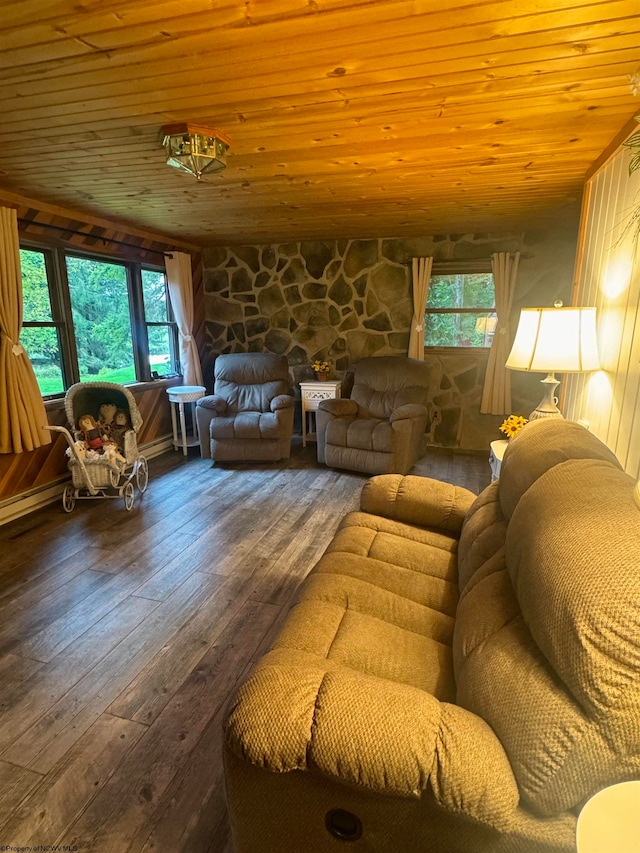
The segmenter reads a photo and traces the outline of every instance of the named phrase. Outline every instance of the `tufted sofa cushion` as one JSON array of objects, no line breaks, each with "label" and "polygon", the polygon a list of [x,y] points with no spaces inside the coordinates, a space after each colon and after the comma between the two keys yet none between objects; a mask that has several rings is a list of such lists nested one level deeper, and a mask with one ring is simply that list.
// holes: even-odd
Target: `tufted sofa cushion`
[{"label": "tufted sofa cushion", "polygon": [[402,359],[402,371],[399,375],[397,368],[398,357],[377,357],[362,360],[356,367],[351,397],[363,410],[362,416],[388,421],[393,411],[407,404],[427,405],[429,368],[424,363],[409,359]]},{"label": "tufted sofa cushion", "polygon": [[269,412],[240,412],[230,416],[221,416],[211,421],[210,428],[210,438],[215,439],[259,439],[280,438],[282,429],[276,414]]},{"label": "tufted sofa cushion", "polygon": [[[533,425],[526,428],[529,442],[514,442],[504,458],[502,478],[481,496],[468,515],[460,546],[461,597],[454,632],[454,662],[458,704],[483,717],[497,734],[508,755],[525,804],[539,815],[554,815],[578,806],[602,787],[640,772],[640,549],[640,528],[632,481],[594,437],[575,424],[560,428]],[[531,446],[531,463],[538,476],[526,476],[517,466],[524,445]],[[553,436],[559,433],[576,441],[552,446]],[[503,507],[512,513],[508,526]],[[581,447],[586,458],[574,458]]]},{"label": "tufted sofa cushion", "polygon": [[523,432],[511,439],[509,445],[509,453],[504,459],[500,474],[500,502],[506,520],[510,518],[520,498],[533,483],[545,472],[556,465],[569,459],[595,459],[602,460],[621,471],[621,466],[613,453],[592,434],[577,423],[560,419],[541,419],[527,424],[526,441],[522,441]]},{"label": "tufted sofa cushion", "polygon": [[387,420],[383,421],[375,419],[351,419],[344,418],[331,421],[326,426],[326,440],[328,444],[340,447],[350,447],[354,449],[387,453],[392,452],[393,434],[391,423]]},{"label": "tufted sofa cushion", "polygon": [[290,383],[287,360],[282,357],[268,354],[242,354],[227,355],[216,360],[214,372],[215,380],[215,395],[227,401],[227,412],[232,413],[251,411],[256,412],[269,412],[271,400],[279,395],[288,395],[290,391]]}]

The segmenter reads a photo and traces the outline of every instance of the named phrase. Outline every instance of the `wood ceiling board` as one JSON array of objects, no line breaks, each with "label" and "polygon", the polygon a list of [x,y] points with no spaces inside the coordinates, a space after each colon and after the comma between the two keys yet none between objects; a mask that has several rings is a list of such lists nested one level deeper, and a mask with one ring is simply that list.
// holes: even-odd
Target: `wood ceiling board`
[{"label": "wood ceiling board", "polygon": [[[311,130],[324,128],[336,133],[342,124],[351,120],[361,126],[374,125],[376,116],[385,125],[393,121],[396,115],[407,117],[419,116],[426,122],[433,118],[452,121],[469,115],[484,116],[487,123],[519,116],[525,118],[534,114],[548,114],[555,122],[559,106],[568,115],[569,111],[581,112],[611,107],[624,107],[623,124],[632,112],[627,109],[629,98],[625,84],[618,84],[603,88],[598,80],[592,88],[546,91],[539,95],[525,88],[513,93],[497,84],[488,83],[477,89],[463,87],[441,91],[437,97],[425,91],[416,105],[416,95],[388,95],[382,101],[375,98],[361,101],[339,99],[332,103],[310,104],[293,107],[272,108],[254,116],[216,121],[232,139],[232,154],[239,152],[244,132],[251,141],[272,138],[288,141],[283,131],[308,126]],[[56,119],[44,117],[23,122],[11,121],[11,111],[5,110],[0,139],[15,140],[15,133],[24,134],[24,150],[51,143],[118,140],[145,135],[158,139],[160,125],[166,122],[166,113],[157,113],[148,117],[146,126],[131,126],[129,117],[113,117],[116,111],[96,113],[90,111],[77,113],[74,119],[55,125]],[[200,121],[205,121],[207,114],[195,108],[190,113]]]},{"label": "wood ceiling board", "polygon": [[[615,87],[628,93],[627,73],[637,65],[639,40],[636,34],[618,38],[622,49],[603,55],[607,62],[595,67],[592,57],[577,56],[568,70],[566,58],[548,59],[543,65],[539,60],[524,62],[526,51],[513,54],[521,61],[502,67],[496,63],[489,71],[477,68],[473,60],[462,59],[434,67],[414,64],[413,77],[402,80],[402,91],[398,91],[399,81],[364,80],[359,74],[338,90],[298,92],[289,95],[285,104],[282,99],[282,79],[275,75],[268,93],[263,85],[255,85],[249,101],[235,103],[229,91],[217,95],[216,119],[234,123],[245,123],[268,112],[271,101],[274,97],[281,108],[298,110],[325,105],[329,109],[348,100],[355,112],[360,105],[379,103],[378,112],[384,113],[384,99],[413,98],[418,94],[425,102],[444,103],[451,93],[459,91],[463,94],[477,90],[487,94],[501,90],[505,99],[526,99],[535,92],[536,96],[548,91],[586,93],[595,85],[604,90]],[[99,90],[91,100],[91,86],[76,90],[72,99],[60,104],[54,96],[19,97],[19,109],[24,121],[39,119],[36,123],[19,126],[22,131],[51,126],[68,127],[69,119],[76,116],[82,121],[100,122],[105,115],[112,116],[115,109],[128,122],[131,109],[144,108],[149,122],[156,126],[157,116],[148,112],[150,93],[133,84],[128,87],[122,84],[120,94],[104,98]],[[210,95],[202,95],[202,82],[195,79],[181,82],[173,75],[171,88],[151,92],[154,103],[161,103],[164,110],[186,111],[184,104],[189,103],[190,114],[197,112],[209,117],[212,108]],[[9,114],[16,105],[16,94],[10,95],[7,87],[7,97],[0,97],[0,108]],[[537,51],[528,51],[533,57]]]},{"label": "wood ceiling board", "polygon": [[[360,87],[367,87],[370,95],[384,95],[396,92],[401,78],[404,92],[415,78],[415,88],[434,89],[436,81],[441,85],[452,82],[445,79],[444,74],[477,74],[491,81],[498,73],[506,78],[523,76],[530,72],[538,76],[556,70],[570,72],[566,65],[570,59],[571,71],[582,68],[593,73],[595,64],[604,65],[608,74],[612,75],[611,64],[622,61],[634,62],[637,57],[637,41],[627,35],[629,56],[623,53],[624,35],[616,43],[616,50],[612,50],[614,39],[606,40],[608,50],[596,57],[588,54],[575,55],[566,44],[525,49],[519,46],[515,51],[502,52],[486,63],[489,67],[480,69],[474,55],[461,56],[456,45],[450,58],[439,57],[425,61],[425,51],[411,58],[411,64],[402,75],[389,80],[372,79],[381,72],[379,66],[373,74],[351,73],[348,78],[327,85],[306,64],[305,72],[308,83],[300,78],[296,81],[296,97],[301,98],[309,94],[335,91],[336,86],[343,92],[346,85],[354,95],[360,95]],[[19,98],[21,109],[51,105],[82,103],[88,99],[105,108],[115,106],[107,100],[113,98],[117,107],[137,104],[140,96],[148,97],[151,92],[156,99],[178,89],[188,97],[189,93],[202,87],[198,74],[208,72],[209,68],[198,69],[192,66],[189,78],[170,72],[156,77],[142,76],[130,81],[131,69],[122,69],[122,79],[115,79],[115,69],[110,71],[111,81],[103,83],[96,80],[97,74],[72,76],[68,89],[56,90],[48,79],[46,89],[40,79],[30,83],[15,82],[5,89],[6,97],[0,97],[3,107],[8,107]],[[282,72],[289,75],[287,99],[293,101],[294,94],[291,88],[291,68],[275,72],[272,64],[268,71],[263,68],[257,79],[253,76],[252,100],[262,104],[267,97],[283,96]],[[246,95],[246,79],[238,75],[233,77],[229,74],[216,93],[221,109],[225,102],[236,104],[239,93]],[[221,69],[216,69],[216,80],[221,83]],[[234,115],[239,111],[236,105]]]},{"label": "wood ceiling board", "polygon": [[[143,228],[205,244],[212,239],[238,243],[271,234],[285,240],[310,237],[369,236],[429,227],[438,232],[508,229],[512,221],[556,224],[579,200],[584,173],[639,106],[625,78],[640,65],[640,10],[635,0],[581,4],[576,0],[500,0],[484,3],[406,2],[308,3],[297,0],[217,3],[215,16],[210,3],[146,2],[66,2],[0,2],[0,11],[10,23],[0,36],[0,63],[6,63],[3,73],[0,182],[24,193]],[[178,121],[214,123],[233,139],[226,171],[197,185],[192,178],[167,169],[158,139],[160,125]]]},{"label": "wood ceiling board", "polygon": [[[68,62],[51,65],[50,60],[44,61],[43,73],[32,83],[37,86],[46,72],[46,89],[55,92],[75,89],[86,82],[86,74],[91,73],[92,86],[108,85],[135,75],[136,80],[159,78],[154,87],[160,87],[162,78],[177,76],[170,63],[186,61],[192,74],[214,70],[217,79],[231,85],[248,77],[259,87],[268,62],[270,76],[288,73],[290,83],[301,75],[310,74],[326,86],[348,83],[351,75],[369,70],[374,73],[382,70],[410,72],[417,59],[423,62],[426,54],[434,64],[461,57],[477,57],[489,68],[501,55],[529,49],[540,51],[542,60],[545,50],[562,50],[562,56],[569,57],[593,53],[595,58],[603,49],[603,40],[637,31],[637,16],[621,21],[602,21],[580,30],[578,39],[575,27],[533,32],[498,38],[492,33],[481,34],[464,31],[468,41],[461,42],[460,30],[439,30],[427,40],[413,33],[399,40],[400,45],[388,37],[366,40],[358,48],[358,55],[350,46],[351,63],[344,67],[344,76],[331,76],[336,66],[335,49],[322,45],[297,52],[293,44],[288,54],[281,55],[269,50],[269,46],[245,45],[239,50],[226,50],[217,43],[212,53],[210,44],[202,57],[195,54],[185,45],[181,54],[163,57],[155,65],[148,58],[142,63],[139,54],[134,55],[138,63],[127,62],[120,66],[114,58],[105,59],[106,69],[76,67]],[[4,71],[8,79],[13,78],[20,94],[29,94],[29,90],[22,91],[19,86],[31,83],[23,68],[16,67],[16,57],[0,53],[0,60],[10,66]],[[55,70],[65,74],[58,81]],[[34,48],[41,57],[41,48]]]}]

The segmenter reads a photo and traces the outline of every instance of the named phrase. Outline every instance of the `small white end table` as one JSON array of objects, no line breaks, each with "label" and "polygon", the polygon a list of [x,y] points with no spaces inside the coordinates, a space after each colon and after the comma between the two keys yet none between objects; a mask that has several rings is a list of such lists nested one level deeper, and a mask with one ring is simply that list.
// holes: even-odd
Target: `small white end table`
[{"label": "small white end table", "polygon": [[[315,414],[320,403],[324,400],[333,399],[337,399],[341,397],[342,380],[335,380],[300,382],[302,411],[302,432],[303,446],[306,447],[307,439],[311,440],[315,440],[315,424],[310,422],[315,420]],[[312,431],[307,432],[307,416],[310,420],[309,425],[313,427]]]},{"label": "small white end table", "polygon": [[497,440],[490,443],[490,447],[489,464],[491,468],[491,482],[493,482],[499,478],[502,460],[507,447],[509,443],[508,439],[503,440]]},{"label": "small white end table", "polygon": [[[205,396],[206,390],[204,386],[188,386],[174,386],[166,389],[170,403],[172,423],[174,449],[182,448],[184,457],[186,456],[188,447],[200,445],[200,439],[198,434],[195,404],[197,400]],[[185,418],[185,404],[192,403],[192,418],[193,430],[191,434],[187,433]],[[177,417],[175,404],[177,404],[179,421]]]}]

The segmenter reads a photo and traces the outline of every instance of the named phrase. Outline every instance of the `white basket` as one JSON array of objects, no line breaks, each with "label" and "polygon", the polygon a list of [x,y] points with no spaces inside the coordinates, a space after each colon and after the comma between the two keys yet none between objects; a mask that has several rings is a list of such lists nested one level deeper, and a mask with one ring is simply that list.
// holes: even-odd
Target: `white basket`
[{"label": "white basket", "polygon": [[85,470],[87,475],[86,478],[82,468],[72,457],[69,461],[69,468],[71,472],[73,487],[77,489],[88,487],[87,478],[90,478],[90,485],[96,488],[116,487],[124,470],[125,465],[111,464],[102,460],[94,461],[84,459]]}]

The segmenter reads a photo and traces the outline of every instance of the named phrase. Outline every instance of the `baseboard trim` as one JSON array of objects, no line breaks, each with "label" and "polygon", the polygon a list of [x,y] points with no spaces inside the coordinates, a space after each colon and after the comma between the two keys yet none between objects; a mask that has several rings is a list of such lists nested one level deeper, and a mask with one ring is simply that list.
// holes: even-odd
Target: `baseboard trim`
[{"label": "baseboard trim", "polygon": [[[65,486],[69,480],[69,476],[62,476],[41,487],[32,489],[15,495],[0,503],[0,526],[6,524],[55,501],[60,499]],[[172,436],[165,436],[140,446],[139,450],[147,459],[151,459],[173,449],[173,441]]]}]

